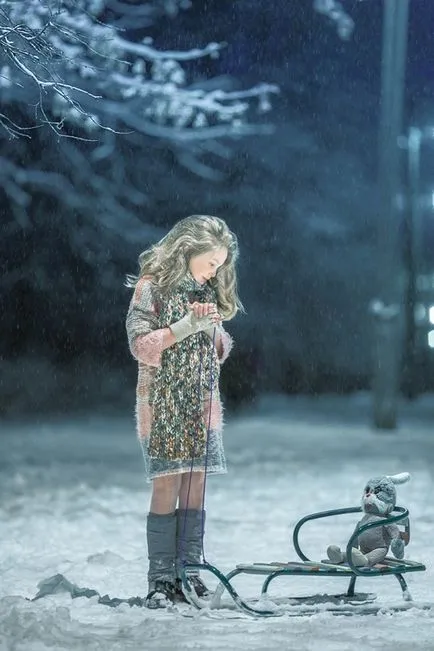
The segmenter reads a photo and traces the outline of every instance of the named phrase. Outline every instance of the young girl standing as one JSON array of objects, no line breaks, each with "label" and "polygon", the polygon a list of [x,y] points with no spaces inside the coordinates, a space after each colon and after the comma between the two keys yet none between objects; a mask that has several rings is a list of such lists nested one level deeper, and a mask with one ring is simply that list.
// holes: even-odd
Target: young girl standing
[{"label": "young girl standing", "polygon": [[[146,603],[151,608],[160,608],[183,598],[179,573],[183,563],[200,563],[204,523],[203,497],[205,473],[226,473],[226,464],[222,440],[222,408],[219,391],[219,371],[232,346],[232,339],[221,325],[222,321],[232,319],[242,306],[238,297],[235,265],[238,255],[237,239],[221,218],[207,216],[191,216],[178,222],[166,236],[139,257],[140,271],[138,277],[128,277],[127,285],[134,288],[126,322],[130,351],[139,364],[136,397],[137,433],[143,452],[148,480],[152,482],[152,496],[147,522],[147,535],[149,566],[148,574],[149,590]],[[199,596],[206,596],[208,590],[196,572],[189,580]]]}]

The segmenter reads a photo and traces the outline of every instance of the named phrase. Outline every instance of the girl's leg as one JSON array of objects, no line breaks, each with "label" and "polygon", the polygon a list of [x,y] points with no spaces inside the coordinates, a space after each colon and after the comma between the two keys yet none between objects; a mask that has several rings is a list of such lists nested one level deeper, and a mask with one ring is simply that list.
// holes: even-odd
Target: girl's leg
[{"label": "girl's leg", "polygon": [[154,479],[150,509],[147,520],[147,535],[149,566],[148,574],[149,590],[147,602],[148,607],[155,608],[164,607],[175,597],[175,587],[176,573],[175,569],[176,549],[176,534],[177,520],[175,511],[181,484],[181,475],[173,475]]},{"label": "girl's leg", "polygon": [[205,473],[203,472],[193,472],[191,473],[183,473],[181,476],[181,482],[179,494],[179,508],[184,510],[189,509],[201,509],[203,504],[203,496]]},{"label": "girl's leg", "polygon": [[157,514],[167,514],[174,513],[180,492],[184,475],[179,474],[155,478],[153,481],[152,494],[150,508],[150,512]]},{"label": "girl's leg", "polygon": [[[203,531],[205,520],[205,513],[203,509],[203,494],[205,474],[201,472],[183,473],[179,498],[179,508],[177,512],[177,571],[179,577],[181,568],[185,564],[199,564],[202,560],[202,551]],[[191,577],[191,582],[199,597],[205,597],[209,592],[198,575],[198,570],[189,570],[188,573]]]}]

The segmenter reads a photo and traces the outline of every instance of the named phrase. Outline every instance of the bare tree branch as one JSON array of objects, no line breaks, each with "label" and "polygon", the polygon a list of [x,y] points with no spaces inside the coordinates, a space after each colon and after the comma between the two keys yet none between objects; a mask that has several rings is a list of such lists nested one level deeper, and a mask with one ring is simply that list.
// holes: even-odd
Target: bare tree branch
[{"label": "bare tree branch", "polygon": [[[271,109],[271,99],[279,90],[274,84],[258,83],[252,88],[238,90],[228,78],[198,79],[192,75],[198,59],[219,56],[225,43],[211,43],[183,51],[158,49],[148,37],[138,42],[129,39],[128,28],[145,27],[164,15],[173,17],[190,6],[188,0],[150,0],[146,3],[115,0],[0,0],[0,201],[10,208],[2,228],[3,245],[21,229],[27,233],[51,221],[61,224],[66,239],[77,255],[96,264],[104,254],[105,240],[94,236],[102,229],[124,242],[137,242],[146,232],[153,236],[158,232],[147,226],[146,209],[150,205],[149,186],[143,186],[144,171],[136,161],[159,166],[159,179],[167,175],[167,150],[174,160],[201,179],[218,182],[231,151],[227,141],[255,134],[269,134],[273,126],[260,117]],[[0,280],[3,285],[17,277],[13,274]],[[46,204],[54,207],[53,214],[44,212]]]},{"label": "bare tree branch", "polygon": [[[130,126],[133,121],[141,124],[140,132],[155,137],[187,142],[186,130],[203,131],[203,137],[238,137],[243,134],[242,123],[246,123],[253,101],[257,101],[258,113],[270,110],[270,96],[279,92],[274,84],[259,84],[255,88],[240,92],[209,91],[188,87],[186,71],[180,65],[206,57],[217,57],[225,43],[213,43],[183,52],[174,50],[162,51],[154,47],[150,39],[134,42],[129,40],[111,25],[104,24],[98,17],[112,3],[93,0],[4,0],[0,10],[0,58],[4,63],[1,68],[0,86],[6,101],[26,101],[33,104],[43,123],[47,124],[62,136],[68,123],[84,130],[91,139],[91,133],[105,129],[122,132],[122,123]],[[147,6],[148,17],[156,13],[155,2],[139,7],[142,14]],[[183,2],[166,3],[162,7],[180,8]],[[250,124],[245,133],[254,132],[255,126]],[[14,136],[20,131],[19,125],[14,124]],[[224,123],[225,129],[211,129]]]}]

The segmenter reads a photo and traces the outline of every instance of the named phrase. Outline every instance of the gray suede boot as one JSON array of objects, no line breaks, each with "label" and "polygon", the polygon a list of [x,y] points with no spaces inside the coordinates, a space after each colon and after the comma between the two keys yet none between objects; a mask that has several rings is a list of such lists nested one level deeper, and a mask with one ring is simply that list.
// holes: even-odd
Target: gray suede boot
[{"label": "gray suede boot", "polygon": [[[176,560],[177,586],[177,591],[182,593],[181,582],[180,576],[183,565],[188,564],[197,564],[202,562],[202,553],[203,529],[205,522],[205,511],[194,509],[177,509],[177,516]],[[189,569],[187,571],[190,582],[198,597],[205,597],[209,596],[210,592],[199,576],[199,570]]]},{"label": "gray suede boot", "polygon": [[147,608],[165,608],[176,600],[175,580],[176,576],[175,567],[176,545],[176,526],[177,522],[175,513],[169,514],[157,514],[150,512],[147,518],[147,536],[149,565],[148,576],[149,590],[146,602]]}]

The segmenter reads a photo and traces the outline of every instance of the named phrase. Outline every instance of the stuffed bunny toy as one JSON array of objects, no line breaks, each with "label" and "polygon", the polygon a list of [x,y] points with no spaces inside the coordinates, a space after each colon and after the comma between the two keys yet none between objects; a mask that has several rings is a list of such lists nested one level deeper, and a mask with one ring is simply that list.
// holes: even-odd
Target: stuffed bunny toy
[{"label": "stuffed bunny toy", "polygon": [[[396,524],[388,524],[371,528],[365,531],[353,541],[352,556],[352,563],[358,567],[371,567],[385,559],[390,547],[393,554],[397,559],[402,559],[404,555],[404,543],[400,535],[400,530]],[[392,476],[384,476],[370,479],[367,483],[363,493],[361,503],[364,515],[357,525],[356,530],[366,524],[383,520],[392,512],[396,504],[396,492],[395,485],[407,482],[410,478],[409,473],[402,473]],[[343,563],[347,560],[346,555],[337,545],[330,545],[327,550],[328,559],[335,564]]]}]

